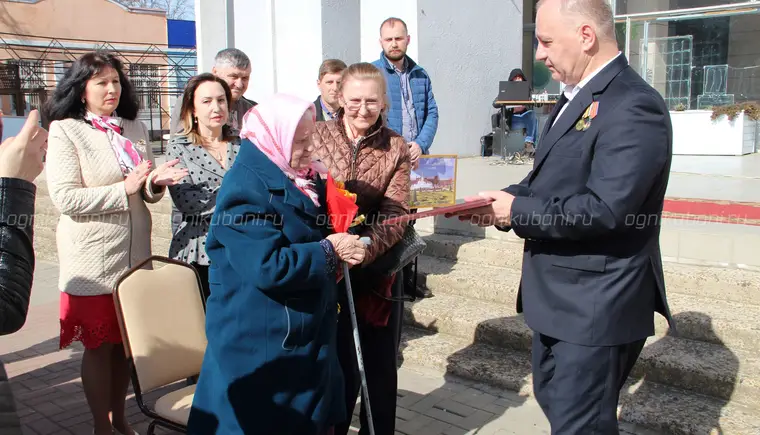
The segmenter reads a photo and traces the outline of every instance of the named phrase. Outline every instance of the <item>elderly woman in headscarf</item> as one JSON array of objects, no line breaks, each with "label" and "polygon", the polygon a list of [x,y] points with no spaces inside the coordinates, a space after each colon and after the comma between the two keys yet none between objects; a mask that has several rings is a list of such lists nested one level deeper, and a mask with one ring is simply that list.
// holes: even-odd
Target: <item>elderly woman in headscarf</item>
[{"label": "elderly woman in headscarf", "polygon": [[226,175],[217,197],[217,204],[206,244],[207,253],[211,261],[209,276],[211,295],[207,303],[206,327],[208,343],[189,419],[188,434],[330,434],[334,424],[345,418],[343,382],[336,349],[338,263],[343,261],[355,266],[363,261],[366,248],[356,235],[329,233],[325,213],[324,184],[312,166],[312,134],[315,128],[315,108],[313,103],[279,93],[247,112],[241,132],[242,142],[237,160]]}]

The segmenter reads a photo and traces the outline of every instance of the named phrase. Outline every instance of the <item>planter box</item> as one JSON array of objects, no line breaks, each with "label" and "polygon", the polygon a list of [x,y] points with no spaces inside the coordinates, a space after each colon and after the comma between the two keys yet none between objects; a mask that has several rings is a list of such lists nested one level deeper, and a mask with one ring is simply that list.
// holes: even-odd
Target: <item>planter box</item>
[{"label": "planter box", "polygon": [[758,140],[758,122],[747,118],[743,113],[736,117],[734,121],[729,121],[727,116],[722,116],[715,121],[711,120],[712,110],[692,110],[688,111],[670,111],[673,129],[673,155],[743,155],[755,152]]}]

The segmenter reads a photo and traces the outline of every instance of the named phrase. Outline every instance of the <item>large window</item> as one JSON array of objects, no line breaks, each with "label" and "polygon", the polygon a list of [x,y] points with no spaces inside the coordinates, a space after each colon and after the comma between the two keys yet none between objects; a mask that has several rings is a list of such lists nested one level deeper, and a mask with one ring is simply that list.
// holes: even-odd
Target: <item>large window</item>
[{"label": "large window", "polygon": [[682,14],[619,18],[617,26],[619,39],[624,41],[630,65],[664,96],[671,109],[705,109],[713,106],[760,100],[760,46],[757,42],[760,37],[760,8],[751,8],[743,10],[710,11],[706,13]]},{"label": "large window", "polygon": [[748,3],[748,0],[613,0],[616,15],[635,14],[639,13],[658,12],[714,6]]},{"label": "large window", "polygon": [[[610,0],[615,12],[616,30],[619,47],[625,53],[632,68],[663,95],[671,109],[705,109],[713,106],[760,100],[760,7],[760,3],[746,0]],[[531,77],[537,92],[560,93],[560,83],[553,80],[543,64],[534,60],[537,43],[535,36],[535,0],[524,0],[523,68],[527,76]]]}]

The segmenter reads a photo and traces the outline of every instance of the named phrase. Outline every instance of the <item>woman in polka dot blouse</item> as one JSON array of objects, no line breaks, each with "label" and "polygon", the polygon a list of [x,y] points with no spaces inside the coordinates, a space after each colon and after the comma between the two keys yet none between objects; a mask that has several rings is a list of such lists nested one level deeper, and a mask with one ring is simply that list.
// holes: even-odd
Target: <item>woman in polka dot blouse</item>
[{"label": "woman in polka dot blouse", "polygon": [[206,240],[216,203],[216,196],[225,174],[233,163],[239,151],[240,141],[237,131],[232,131],[227,125],[229,114],[228,104],[231,100],[231,92],[227,83],[211,74],[202,74],[191,79],[188,83],[183,96],[181,114],[185,130],[177,135],[170,141],[168,153],[169,159],[179,158],[180,162],[177,167],[188,168],[189,174],[169,190],[176,208],[181,214],[181,222],[177,227],[170,245],[169,257],[192,264],[198,271],[203,285],[205,298],[209,296],[208,271],[209,261],[205,249]]}]

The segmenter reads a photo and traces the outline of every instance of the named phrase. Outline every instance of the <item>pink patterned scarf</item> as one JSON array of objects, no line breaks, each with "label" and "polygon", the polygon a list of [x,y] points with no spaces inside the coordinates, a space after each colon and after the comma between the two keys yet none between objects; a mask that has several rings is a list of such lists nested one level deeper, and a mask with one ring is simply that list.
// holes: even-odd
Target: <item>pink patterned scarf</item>
[{"label": "pink patterned scarf", "polygon": [[120,165],[123,175],[126,176],[131,172],[145,159],[139,154],[130,140],[122,135],[122,118],[106,116],[98,116],[88,111],[85,118],[89,122],[97,129],[107,134],[110,143],[115,153]]},{"label": "pink patterned scarf", "polygon": [[319,206],[318,195],[310,178],[314,172],[314,167],[297,170],[291,167],[292,145],[296,129],[305,112],[310,111],[312,119],[316,119],[314,103],[286,94],[276,94],[261,102],[251,109],[244,115],[240,133],[241,138],[248,139],[254,144],[276,165],[280,168],[285,175],[295,183],[297,187],[313,201],[315,205]]}]

